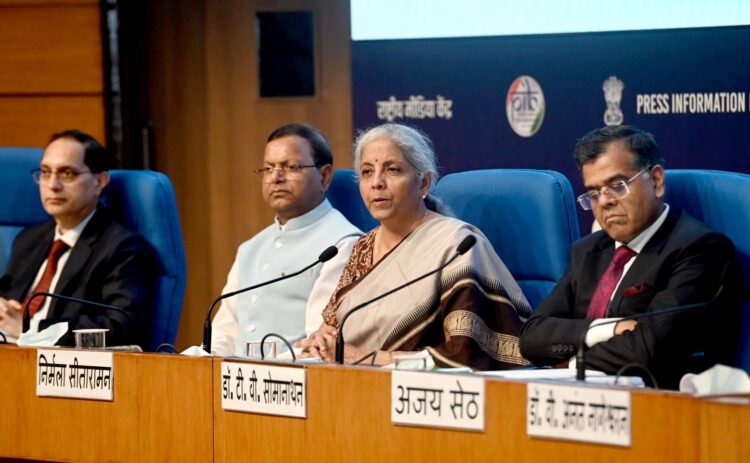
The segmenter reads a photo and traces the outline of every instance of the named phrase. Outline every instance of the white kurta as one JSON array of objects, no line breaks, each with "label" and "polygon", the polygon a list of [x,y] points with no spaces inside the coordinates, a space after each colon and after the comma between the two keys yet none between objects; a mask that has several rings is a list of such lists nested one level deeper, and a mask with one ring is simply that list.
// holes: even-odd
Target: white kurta
[{"label": "white kurta", "polygon": [[[317,265],[303,274],[261,288],[224,299],[212,323],[212,354],[223,356],[244,354],[247,341],[260,341],[267,333],[276,333],[293,342],[305,336],[306,307],[314,284],[322,270],[327,274],[340,275],[353,246],[362,233],[325,199],[320,205],[304,215],[291,219],[282,227],[277,221],[240,246],[224,287],[222,294],[230,292],[295,272],[315,261],[323,250],[332,245],[336,245],[339,251],[335,257],[323,265]],[[319,313],[324,308],[334,288],[327,292],[317,291],[319,302],[310,304],[320,306]],[[279,353],[287,350],[283,345],[279,345]]]}]

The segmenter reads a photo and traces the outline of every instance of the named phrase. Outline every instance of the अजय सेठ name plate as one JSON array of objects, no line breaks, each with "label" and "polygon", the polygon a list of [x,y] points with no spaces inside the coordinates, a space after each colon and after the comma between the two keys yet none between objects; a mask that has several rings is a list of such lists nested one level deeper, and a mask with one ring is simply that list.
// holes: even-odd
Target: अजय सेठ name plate
[{"label": "\u0905\u091c\u092f \u0938\u0947\u0920 name plate", "polygon": [[472,376],[393,370],[392,374],[391,401],[391,419],[394,424],[457,429],[476,431],[485,431],[485,378]]}]

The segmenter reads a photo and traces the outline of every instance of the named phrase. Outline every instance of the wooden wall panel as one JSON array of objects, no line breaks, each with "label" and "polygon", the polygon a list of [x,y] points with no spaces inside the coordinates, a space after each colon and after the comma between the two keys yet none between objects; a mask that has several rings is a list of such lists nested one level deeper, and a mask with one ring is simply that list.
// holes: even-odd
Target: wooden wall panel
[{"label": "wooden wall panel", "polygon": [[42,147],[46,144],[51,134],[70,128],[77,128],[91,134],[99,140],[103,141],[105,137],[104,110],[102,96],[93,95],[89,96],[58,96],[0,97],[0,146],[19,146]]},{"label": "wooden wall panel", "polygon": [[155,168],[166,173],[173,182],[181,220],[188,265],[187,285],[177,342],[181,347],[200,343],[202,322],[211,299],[215,297],[211,284],[209,216],[214,203],[208,187],[208,167],[215,156],[207,151],[207,136],[205,42],[204,0],[170,0],[148,3],[147,21],[149,50],[148,61],[148,115],[153,122],[155,157]]},{"label": "wooden wall panel", "polygon": [[99,4],[97,0],[0,0],[0,113],[0,146],[44,146],[52,133],[67,128],[77,128],[89,132],[102,142],[105,142],[105,113],[103,97],[104,91],[101,28]]},{"label": "wooden wall panel", "polygon": [[0,7],[0,70],[0,94],[23,94],[92,93],[101,94],[103,90],[103,78],[100,22],[98,5],[72,6]]},{"label": "wooden wall panel", "polygon": [[[305,0],[269,1],[262,0],[190,1],[149,2],[150,66],[150,116],[153,121],[156,140],[156,167],[170,176],[176,188],[188,256],[188,284],[178,340],[179,348],[199,342],[208,303],[221,292],[238,245],[272,222],[272,213],[262,200],[259,183],[251,172],[262,163],[265,139],[272,130],[286,123],[304,121],[319,127],[331,141],[338,166],[349,166],[352,127],[351,116],[350,21],[348,0]],[[259,98],[256,56],[255,12],[275,10],[312,10],[315,17],[315,35],[317,96],[303,98]]]}]

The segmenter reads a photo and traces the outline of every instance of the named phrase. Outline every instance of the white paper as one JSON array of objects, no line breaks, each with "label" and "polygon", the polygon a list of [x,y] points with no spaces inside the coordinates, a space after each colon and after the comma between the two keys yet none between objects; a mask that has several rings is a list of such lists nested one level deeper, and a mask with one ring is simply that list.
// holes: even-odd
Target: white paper
[{"label": "white paper", "polygon": [[18,346],[35,347],[53,347],[61,337],[67,333],[69,328],[68,322],[61,322],[52,325],[40,332],[26,332],[21,334],[17,341]]},{"label": "white paper", "polygon": [[208,356],[212,355],[205,351],[202,347],[198,346],[191,346],[179,354],[181,355],[197,357],[202,357]]},{"label": "white paper", "polygon": [[745,394],[750,393],[750,376],[743,370],[723,365],[717,365],[699,374],[688,374],[684,375],[680,382],[679,390],[698,397],[704,397],[716,395]]}]

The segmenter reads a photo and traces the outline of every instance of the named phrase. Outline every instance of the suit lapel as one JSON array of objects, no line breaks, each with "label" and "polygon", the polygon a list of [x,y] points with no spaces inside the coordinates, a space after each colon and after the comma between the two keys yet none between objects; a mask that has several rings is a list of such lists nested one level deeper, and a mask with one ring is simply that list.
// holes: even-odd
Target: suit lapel
[{"label": "suit lapel", "polygon": [[[609,316],[617,316],[621,315],[619,309],[624,297],[624,293],[626,289],[644,283],[644,277],[650,273],[649,270],[658,267],[663,259],[662,255],[662,251],[679,218],[680,213],[672,209],[669,213],[665,221],[662,225],[646,244],[643,249],[638,255],[619,285],[610,304],[607,314]],[[651,286],[655,285],[653,281],[647,283]]]},{"label": "suit lapel", "polygon": [[[102,216],[102,212],[98,210],[84,229],[74,247],[72,248],[71,253],[63,269],[55,288],[56,293],[69,295],[73,293],[75,288],[69,289],[68,287],[74,284],[82,284],[74,278],[81,274],[83,269],[91,257],[93,250],[93,246],[99,236],[101,228]],[[56,313],[56,303],[53,302],[50,307],[50,314],[48,318],[60,315]]]},{"label": "suit lapel", "polygon": [[21,297],[27,297],[36,276],[50,249],[54,236],[55,222],[50,222],[48,227],[45,227],[44,231],[39,236],[39,242],[41,245],[35,246],[28,250],[28,265],[24,265],[19,274],[19,281],[24,282],[24,288]]}]

